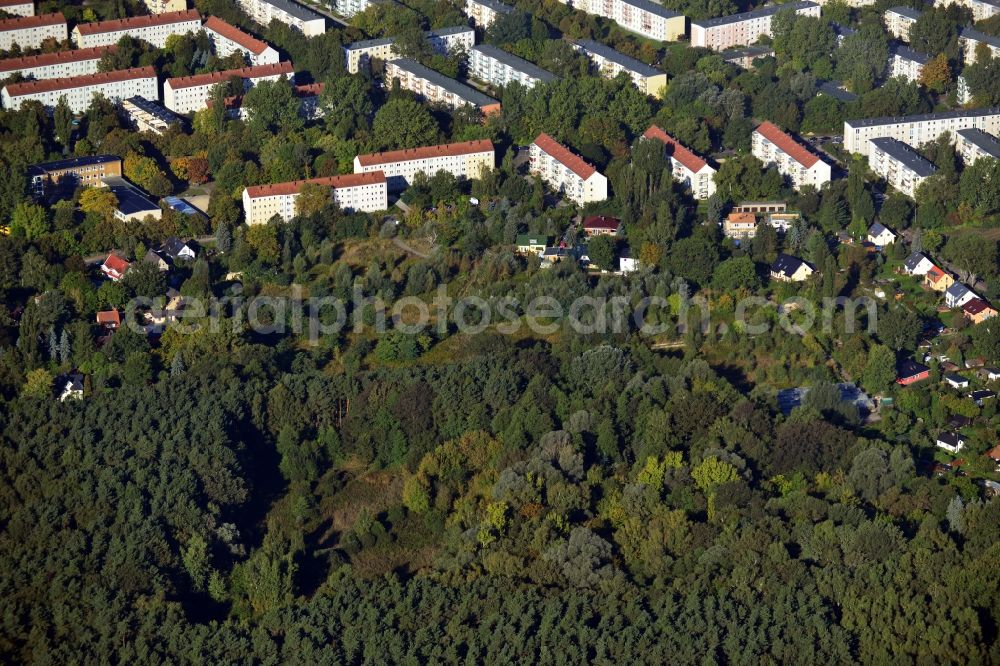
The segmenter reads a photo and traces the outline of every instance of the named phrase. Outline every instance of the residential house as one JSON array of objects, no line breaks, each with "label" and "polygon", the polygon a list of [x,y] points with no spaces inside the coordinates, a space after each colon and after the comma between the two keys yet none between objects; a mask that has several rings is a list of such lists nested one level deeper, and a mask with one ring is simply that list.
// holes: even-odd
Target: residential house
[{"label": "residential house", "polygon": [[470,77],[497,87],[504,87],[512,83],[517,83],[529,89],[540,83],[548,83],[556,81],[555,75],[526,60],[488,44],[472,46],[468,53],[468,72]]},{"label": "residential house", "polygon": [[747,212],[730,212],[723,224],[723,232],[725,237],[740,241],[752,238],[756,235],[757,219],[755,214]]},{"label": "residential house", "polygon": [[978,297],[973,291],[964,284],[956,282],[951,285],[945,292],[945,303],[947,307],[952,308],[962,307],[966,303]]},{"label": "residential house", "polygon": [[620,220],[616,218],[607,216],[587,216],[583,222],[583,230],[587,237],[591,237],[599,235],[617,235],[621,232],[622,225]]},{"label": "residential house", "polygon": [[211,42],[216,55],[221,58],[227,57],[233,53],[242,53],[247,63],[254,66],[261,65],[276,64],[281,60],[277,51],[266,43],[246,33],[234,26],[214,16],[209,16],[204,23],[204,29]]},{"label": "residential house", "polygon": [[162,209],[159,204],[151,200],[142,190],[123,178],[119,177],[107,177],[102,180],[103,185],[109,189],[115,196],[117,200],[117,206],[113,215],[122,222],[141,221],[150,218],[157,220],[162,219]]},{"label": "residential house", "polygon": [[130,265],[128,261],[114,254],[110,254],[100,267],[101,272],[107,277],[113,281],[117,281],[121,279],[129,269]]},{"label": "residential house", "polygon": [[945,431],[938,435],[935,443],[939,447],[953,454],[957,454],[965,445],[965,437],[959,433],[952,431]]},{"label": "residential house", "polygon": [[983,407],[986,401],[996,398],[996,394],[994,391],[987,389],[972,391],[968,396],[978,407]]},{"label": "residential house", "polygon": [[978,324],[997,315],[997,310],[991,307],[989,303],[982,299],[977,297],[970,300],[962,305],[963,315],[975,324]]},{"label": "residential house", "polygon": [[947,373],[943,378],[946,383],[952,387],[958,389],[963,389],[969,387],[969,380],[961,375],[953,373]]},{"label": "residential house", "polygon": [[988,381],[993,381],[1000,380],[1000,368],[994,367],[984,367],[981,371],[982,376]]},{"label": "residential house", "polygon": [[185,242],[176,237],[170,237],[165,240],[161,246],[161,251],[173,261],[195,260],[196,256],[196,250],[194,244]]},{"label": "residential house", "polygon": [[533,254],[541,256],[547,247],[551,246],[553,240],[550,236],[523,234],[517,236],[516,241],[517,252],[522,255]]},{"label": "residential house", "polygon": [[116,44],[125,36],[146,42],[159,49],[164,49],[170,36],[197,33],[202,29],[201,16],[197,9],[188,10],[160,14],[139,16],[96,22],[82,22],[77,24],[72,32],[73,42],[80,48],[84,48]]},{"label": "residential house", "polygon": [[41,198],[59,189],[68,195],[79,186],[94,187],[101,186],[103,178],[122,175],[122,158],[112,155],[97,155],[85,157],[75,157],[29,166],[27,172],[33,197]]},{"label": "residential house", "polygon": [[921,381],[929,377],[930,368],[927,366],[907,358],[897,365],[897,376],[896,383],[905,386]]},{"label": "residential house", "polygon": [[919,252],[914,252],[905,260],[903,268],[906,273],[910,275],[925,275],[934,265],[925,255]]},{"label": "residential house", "polygon": [[687,20],[684,15],[668,9],[658,2],[651,0],[559,0],[575,9],[612,20],[629,31],[658,42],[679,40],[684,34]]},{"label": "residential house", "polygon": [[890,46],[888,69],[890,77],[899,77],[909,82],[918,83],[926,65],[931,60],[931,56],[916,51],[904,45],[895,44]]},{"label": "residential house", "polygon": [[869,227],[868,231],[867,240],[880,249],[895,242],[897,235],[880,223],[876,222]]},{"label": "residential house", "polygon": [[60,403],[70,399],[75,400],[82,400],[84,396],[84,392],[83,375],[76,373],[64,376],[61,382],[62,387],[58,399]]},{"label": "residential house", "polygon": [[955,280],[951,275],[935,265],[930,268],[924,276],[924,280],[923,284],[935,291],[940,292],[944,292],[954,284]]},{"label": "residential house", "polygon": [[153,264],[159,272],[168,272],[170,269],[170,264],[161,254],[151,249],[146,252],[143,258],[143,262]]},{"label": "residential house", "polygon": [[96,323],[103,328],[110,330],[115,330],[121,326],[121,314],[119,310],[113,309],[114,310],[101,311],[96,314]]},{"label": "residential house", "polygon": [[886,10],[884,18],[887,29],[890,35],[895,38],[905,41],[909,41],[909,31],[912,26],[923,13],[910,7],[898,6]]},{"label": "residential house", "polygon": [[184,114],[205,109],[210,101],[212,89],[219,84],[237,78],[242,80],[244,92],[262,81],[277,81],[284,77],[294,83],[294,68],[291,62],[285,61],[272,64],[246,67],[233,70],[219,71],[183,77],[170,78],[165,81],[163,87],[163,99],[165,107],[179,114]]},{"label": "residential house", "polygon": [[0,0],[0,9],[10,15],[17,17],[29,17],[35,15],[35,11],[34,0]]},{"label": "residential house", "polygon": [[776,260],[770,269],[770,275],[772,279],[785,282],[799,282],[807,280],[815,271],[809,264],[802,260],[792,256],[783,253],[778,255]]},{"label": "residential house", "polygon": [[26,79],[50,79],[67,78],[98,73],[98,65],[104,56],[117,50],[117,46],[104,46],[88,49],[75,49],[58,52],[11,58],[0,60],[0,79],[6,79],[18,73]]},{"label": "residential house", "polygon": [[619,272],[623,274],[628,274],[638,271],[640,267],[640,263],[637,257],[632,256],[631,247],[625,246],[619,254]]}]

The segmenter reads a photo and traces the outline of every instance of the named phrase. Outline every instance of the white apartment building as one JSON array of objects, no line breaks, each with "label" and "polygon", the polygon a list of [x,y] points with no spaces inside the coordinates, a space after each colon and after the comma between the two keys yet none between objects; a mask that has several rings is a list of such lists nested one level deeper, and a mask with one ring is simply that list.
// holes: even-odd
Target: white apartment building
[{"label": "white apartment building", "polygon": [[155,15],[140,16],[94,23],[80,23],[73,30],[73,39],[78,48],[84,48],[116,44],[124,35],[147,42],[160,49],[165,48],[168,36],[195,33],[201,29],[201,17],[196,9]]},{"label": "white apartment building", "polygon": [[29,17],[35,15],[34,0],[0,0],[0,9],[10,15],[22,17]]},{"label": "white apartment building", "polygon": [[970,128],[978,128],[994,135],[1000,134],[1000,107],[995,107],[908,116],[846,120],[843,128],[844,148],[849,152],[862,155],[868,155],[870,139],[881,137],[891,137],[913,146],[918,146],[936,139],[945,132],[950,132],[953,137],[958,130]]},{"label": "white apartment building", "polygon": [[17,110],[25,101],[35,100],[50,108],[55,107],[61,97],[65,97],[70,108],[74,114],[82,113],[88,108],[94,95],[101,95],[114,103],[130,97],[138,96],[153,100],[158,100],[158,79],[154,67],[146,67],[58,79],[51,79],[10,84],[4,87],[0,95],[4,108]]},{"label": "white apartment building", "polygon": [[217,56],[224,58],[236,52],[241,52],[251,66],[274,64],[278,63],[280,59],[278,52],[268,44],[211,15],[205,22],[203,27],[212,44]]},{"label": "white apartment building", "polygon": [[667,84],[667,75],[663,72],[600,43],[590,40],[576,40],[572,42],[575,49],[585,54],[605,78],[614,78],[621,73],[626,73],[637,87],[646,94],[659,98]]},{"label": "white apartment building", "polygon": [[[374,60],[386,62],[400,57],[394,47],[395,43],[395,38],[380,38],[355,42],[344,47],[346,66],[349,73],[358,73],[363,66]],[[449,28],[427,31],[425,35],[431,48],[437,52],[445,55],[459,51],[468,52],[475,43],[475,33],[473,29],[465,26],[458,26]]]},{"label": "white apartment building", "polygon": [[915,51],[905,46],[896,44],[890,48],[889,61],[889,76],[902,78],[910,82],[918,82],[924,67],[930,60],[930,56]]},{"label": "white apartment building", "polygon": [[530,88],[539,83],[548,83],[556,80],[555,75],[526,60],[488,44],[482,44],[474,47],[469,51],[468,68],[469,76],[497,87],[502,87],[515,82],[520,84],[526,88]]},{"label": "white apartment building", "polygon": [[1000,37],[996,37],[970,28],[961,28],[959,35],[959,43],[965,64],[973,64],[976,60],[976,53],[977,47],[981,44],[985,45],[989,50],[993,58],[1000,58]]},{"label": "white apartment building", "polygon": [[982,21],[1000,13],[1000,0],[934,0],[934,7],[946,7],[951,4],[955,4],[968,8],[972,13],[974,22]]},{"label": "white apartment building", "polygon": [[104,54],[115,51],[115,46],[80,49],[0,60],[0,80],[18,74],[28,79],[42,79],[65,78],[97,73],[100,60]]},{"label": "white apartment building", "polygon": [[993,135],[976,128],[959,130],[955,133],[956,149],[966,166],[982,158],[992,158],[1000,160],[1000,141]]},{"label": "white apartment building", "polygon": [[516,9],[509,5],[503,3],[498,0],[466,0],[465,9],[465,13],[472,21],[475,26],[483,30],[487,29],[497,18],[498,16],[513,13]]},{"label": "white apartment building", "polygon": [[612,20],[627,30],[651,39],[662,41],[672,41],[680,39],[685,34],[686,20],[684,16],[649,0],[559,0],[577,10]]},{"label": "white apartment building", "polygon": [[545,133],[541,133],[530,146],[530,173],[537,175],[551,188],[579,205],[608,199],[608,182],[606,177],[577,155]]},{"label": "white apartment building", "polygon": [[241,9],[257,23],[262,26],[268,26],[272,20],[276,20],[298,30],[308,37],[316,36],[324,34],[326,30],[325,17],[292,0],[236,0]]},{"label": "white apartment building", "polygon": [[366,10],[373,5],[380,4],[389,0],[334,0],[334,5],[337,13],[348,18],[352,17],[356,14]]},{"label": "white apartment building", "polygon": [[870,140],[868,159],[871,170],[884,179],[893,187],[912,198],[921,183],[936,172],[937,168],[908,145],[890,137],[878,137]]},{"label": "white apartment building", "polygon": [[813,185],[818,189],[831,180],[832,172],[831,166],[809,151],[772,123],[765,121],[756,128],[752,135],[752,154],[766,164],[774,164],[780,173],[789,178],[794,189],[798,190],[806,185]]},{"label": "white apartment building", "polygon": [[32,48],[39,48],[46,39],[53,39],[60,43],[66,41],[68,37],[68,30],[66,20],[62,13],[50,13],[45,15],[11,18],[0,20],[0,50],[9,51],[15,43],[23,49]]},{"label": "white apartment building", "polygon": [[350,212],[356,211],[369,212],[388,210],[387,182],[384,174],[378,170],[370,173],[342,175],[266,185],[253,186],[245,188],[242,197],[245,216],[247,225],[265,224],[276,215],[286,222],[296,216],[296,201],[304,185],[311,184],[329,188],[332,200],[343,210]]},{"label": "white apartment building", "polygon": [[423,173],[430,178],[439,171],[445,171],[460,179],[478,179],[484,169],[492,169],[495,165],[495,153],[493,143],[488,140],[475,140],[465,142],[359,155],[354,158],[354,174],[383,172],[387,180],[389,191],[401,191],[410,185],[417,173]]},{"label": "white apartment building", "polygon": [[260,81],[277,81],[284,75],[291,81],[294,77],[294,69],[291,62],[286,61],[278,63],[177,78],[168,79],[164,84],[164,106],[177,114],[184,114],[206,108],[213,87],[234,77],[242,78],[244,85],[244,92]]},{"label": "white apartment building", "polygon": [[144,0],[144,4],[151,14],[159,14],[183,11],[187,9],[187,4],[186,0]]},{"label": "white apartment building", "polygon": [[695,199],[706,199],[716,192],[716,185],[714,179],[716,170],[708,164],[705,160],[688,149],[659,127],[652,124],[643,135],[643,139],[654,139],[663,143],[671,162],[673,178],[679,182],[684,183],[692,192]]},{"label": "white apartment building", "polygon": [[898,6],[887,9],[884,15],[884,19],[888,33],[893,37],[905,41],[909,42],[909,31],[912,26],[922,14],[922,12],[913,8],[904,6]]},{"label": "white apartment building", "polygon": [[404,58],[388,61],[385,78],[388,87],[394,80],[398,78],[401,89],[410,90],[431,103],[440,103],[454,109],[460,108],[466,105],[471,105],[479,109],[482,114],[487,115],[500,112],[500,102],[467,85],[445,76],[412,60]]},{"label": "white apartment building", "polygon": [[780,11],[791,9],[801,15],[820,17],[820,5],[809,0],[791,3],[767,6],[756,10],[723,17],[691,22],[690,32],[691,46],[709,48],[718,52],[732,47],[753,44],[762,36],[773,37],[771,27],[772,17]]}]

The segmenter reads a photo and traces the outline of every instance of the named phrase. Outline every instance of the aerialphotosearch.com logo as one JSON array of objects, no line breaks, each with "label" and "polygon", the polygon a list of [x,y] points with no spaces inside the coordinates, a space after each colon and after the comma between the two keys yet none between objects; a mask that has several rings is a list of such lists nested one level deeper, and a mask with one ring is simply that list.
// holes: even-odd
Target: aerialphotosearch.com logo
[{"label": "aerialphotosearch.com logo", "polygon": [[451,297],[442,284],[431,301],[413,296],[401,297],[388,306],[382,299],[366,295],[356,286],[349,301],[333,296],[304,297],[302,289],[294,284],[288,296],[256,295],[245,299],[238,285],[229,296],[215,298],[175,297],[165,305],[166,299],[133,298],[126,307],[126,325],[139,334],[169,328],[184,335],[204,330],[218,331],[223,324],[264,335],[305,334],[309,342],[316,345],[323,336],[338,336],[348,328],[355,333],[373,332],[379,335],[393,329],[412,336],[434,329],[440,338],[454,331],[472,336],[490,329],[505,335],[515,335],[525,327],[536,335],[552,335],[565,325],[580,335],[624,334],[632,331],[648,337],[686,334],[692,329],[723,334],[734,326],[742,335],[765,335],[776,326],[790,334],[803,335],[819,326],[823,333],[831,332],[838,313],[844,317],[843,332],[853,333],[861,320],[872,334],[877,327],[877,303],[871,298],[826,297],[818,303],[798,296],[780,302],[752,295],[738,300],[724,321],[714,321],[709,301],[700,294],[690,298],[687,287],[682,281],[672,299],[649,295],[635,302],[623,296],[602,297],[584,296],[573,299],[568,305],[549,295],[538,295],[523,303],[513,295],[486,299],[477,296]]}]

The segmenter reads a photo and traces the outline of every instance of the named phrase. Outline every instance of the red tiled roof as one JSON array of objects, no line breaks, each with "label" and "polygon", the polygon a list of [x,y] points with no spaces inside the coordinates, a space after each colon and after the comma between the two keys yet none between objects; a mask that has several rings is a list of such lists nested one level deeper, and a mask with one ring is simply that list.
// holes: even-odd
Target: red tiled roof
[{"label": "red tiled roof", "polygon": [[974,298],[964,304],[962,308],[968,315],[976,315],[988,309],[992,309],[986,301],[980,298]]},{"label": "red tiled roof", "polygon": [[172,78],[167,80],[173,90],[197,86],[210,85],[224,81],[232,77],[237,77],[245,79],[266,77],[285,74],[289,75],[294,73],[294,67],[290,61],[273,64],[247,67],[236,69],[183,77]]},{"label": "red tiled roof", "polygon": [[129,262],[122,258],[114,254],[110,254],[102,265],[122,275],[130,266]]},{"label": "red tiled roof", "polygon": [[0,32],[6,31],[26,29],[52,25],[65,24],[66,20],[61,12],[52,13],[35,16],[10,18],[0,20]]},{"label": "red tiled roof", "polygon": [[300,180],[282,183],[247,187],[248,197],[253,198],[296,194],[304,184],[315,184],[330,187],[334,189],[376,184],[387,182],[383,171],[375,171],[362,174],[350,174],[305,180]]},{"label": "red tiled roof", "polygon": [[540,133],[533,143],[538,146],[546,153],[561,163],[572,171],[578,176],[586,180],[596,172],[596,168],[589,164],[577,155],[545,133]]},{"label": "red tiled roof", "polygon": [[195,20],[200,21],[201,17],[196,9],[187,10],[151,15],[147,15],[99,22],[78,24],[75,29],[82,35],[87,35],[128,30],[132,30]]},{"label": "red tiled roof", "polygon": [[214,16],[210,16],[204,23],[205,30],[211,30],[256,55],[258,55],[268,48],[268,44],[244,32],[232,25]]},{"label": "red tiled roof", "polygon": [[357,159],[360,165],[364,167],[382,164],[431,158],[471,154],[495,150],[491,140],[482,139],[463,142],[368,154],[358,155]]},{"label": "red tiled roof", "polygon": [[986,452],[984,455],[996,461],[1000,462],[1000,445],[998,445]]},{"label": "red tiled roof", "polygon": [[584,229],[605,230],[618,230],[621,224],[620,220],[616,218],[607,216],[590,216],[585,218],[583,224]]},{"label": "red tiled roof", "polygon": [[112,310],[108,311],[101,311],[97,313],[96,320],[98,324],[104,324],[111,323],[120,324],[120,314],[118,310]]},{"label": "red tiled roof", "polygon": [[807,150],[791,137],[769,121],[764,121],[755,130],[788,155],[806,168],[810,168],[819,161],[818,157]]},{"label": "red tiled roof", "polygon": [[748,223],[756,224],[756,216],[754,213],[744,212],[730,212],[727,217],[727,221],[731,223]]},{"label": "red tiled roof", "polygon": [[684,146],[656,125],[651,125],[643,135],[644,138],[651,139],[656,139],[671,147],[673,151],[671,155],[685,167],[694,173],[698,173],[703,168],[707,165],[707,162]]},{"label": "red tiled roof", "polygon": [[105,53],[113,53],[118,49],[114,44],[96,47],[78,49],[0,60],[0,72],[4,72],[16,70],[96,59],[100,59]]},{"label": "red tiled roof", "polygon": [[156,70],[151,66],[64,78],[41,80],[10,84],[5,87],[11,97],[81,87],[105,83],[111,83],[140,78],[157,78]]},{"label": "red tiled roof", "polygon": [[27,4],[33,4],[33,0],[0,0],[0,7],[6,7],[22,5]]},{"label": "red tiled roof", "polygon": [[932,266],[926,274],[926,277],[930,279],[932,282],[936,282],[945,276],[945,272],[937,266]]},{"label": "red tiled roof", "polygon": [[306,97],[317,96],[323,93],[326,84],[320,82],[316,83],[301,85],[297,85],[293,86],[293,94],[299,97]]}]

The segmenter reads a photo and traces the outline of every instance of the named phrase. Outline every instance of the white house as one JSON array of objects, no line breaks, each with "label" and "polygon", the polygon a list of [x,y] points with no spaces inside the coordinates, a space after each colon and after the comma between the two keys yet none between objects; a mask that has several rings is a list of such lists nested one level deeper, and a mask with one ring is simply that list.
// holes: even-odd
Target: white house
[{"label": "white house", "polygon": [[534,141],[530,147],[530,173],[537,175],[554,190],[563,194],[569,199],[580,205],[595,201],[605,200],[608,196],[608,179],[594,167],[543,132]]},{"label": "white house", "polygon": [[601,43],[590,40],[584,39],[571,42],[575,49],[585,54],[605,78],[615,78],[621,73],[625,73],[641,91],[650,96],[661,97],[663,89],[667,86],[667,77],[666,73],[624,54]]},{"label": "white house", "polygon": [[965,437],[959,433],[948,431],[944,431],[936,438],[936,445],[941,448],[953,454],[957,454],[965,445]]},{"label": "white house", "polygon": [[962,307],[966,303],[978,297],[978,295],[965,285],[956,281],[945,292],[945,303],[947,307],[952,308]]},{"label": "white house", "polygon": [[895,242],[896,238],[896,234],[880,223],[876,222],[868,228],[867,240],[880,249]]},{"label": "white house", "polygon": [[887,29],[890,35],[895,38],[905,41],[909,41],[909,31],[912,26],[923,13],[910,7],[898,6],[886,10],[884,17]]},{"label": "white house", "polygon": [[809,151],[772,123],[765,121],[756,128],[752,135],[752,154],[766,164],[774,164],[781,174],[789,178],[794,189],[798,190],[807,185],[813,185],[818,189],[831,180],[832,176],[831,166]]},{"label": "white house", "polygon": [[83,375],[77,374],[73,374],[64,377],[63,387],[60,392],[58,400],[64,402],[69,399],[76,400],[83,400],[84,394]]},{"label": "white house", "polygon": [[984,157],[1000,159],[1000,142],[996,137],[977,128],[959,130],[955,135],[956,149],[965,165],[969,165]]},{"label": "white house", "polygon": [[933,262],[923,254],[918,252],[914,252],[904,261],[904,269],[907,274],[912,275],[924,275],[934,266]]}]

